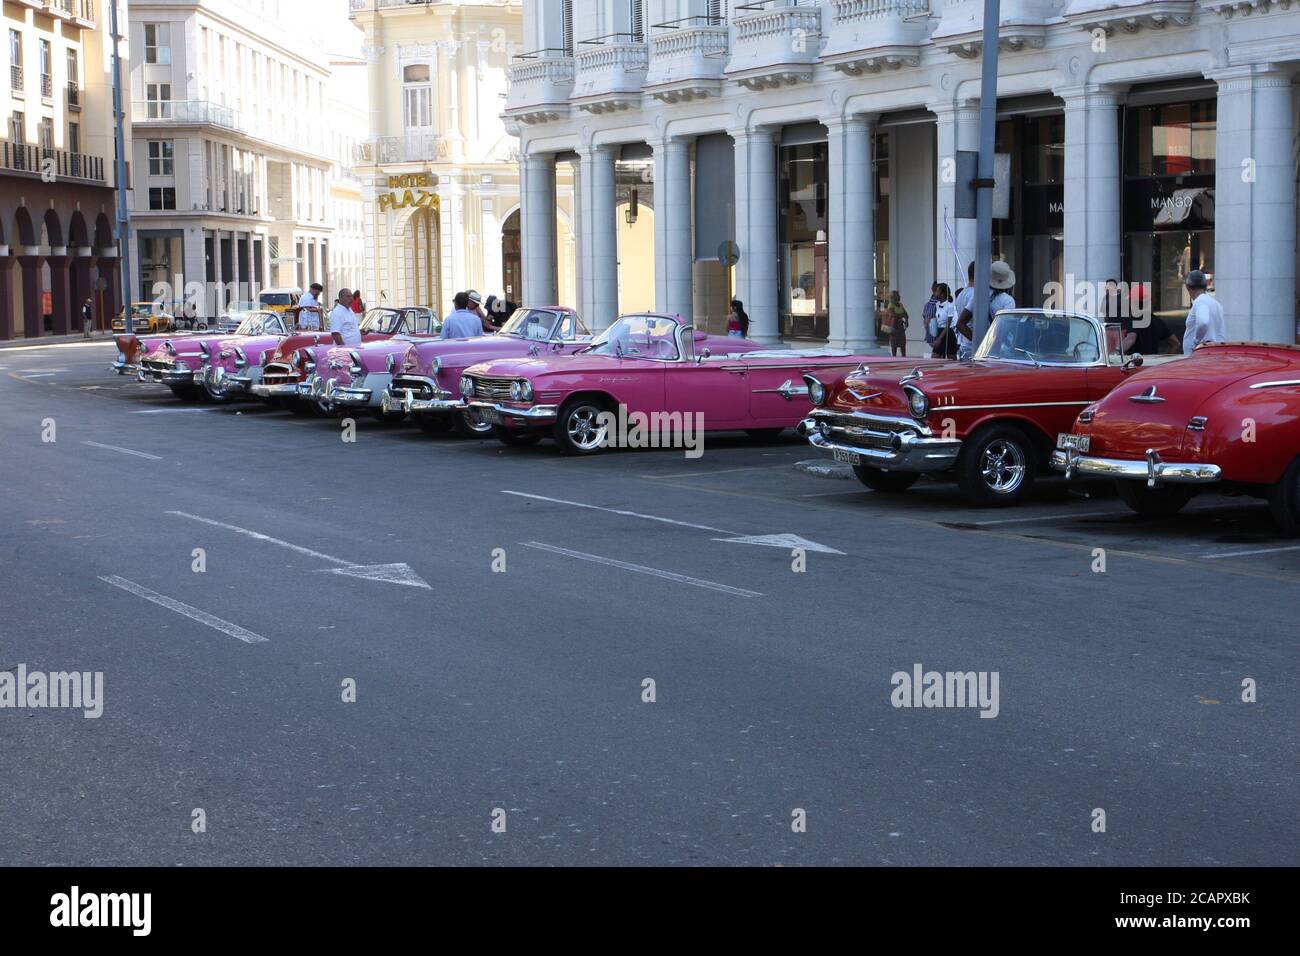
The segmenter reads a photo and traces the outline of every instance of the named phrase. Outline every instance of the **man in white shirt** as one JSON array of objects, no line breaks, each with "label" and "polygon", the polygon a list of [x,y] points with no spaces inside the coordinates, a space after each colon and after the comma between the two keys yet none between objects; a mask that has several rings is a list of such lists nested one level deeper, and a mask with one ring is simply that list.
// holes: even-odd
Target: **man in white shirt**
[{"label": "man in white shirt", "polygon": [[973,315],[975,272],[975,264],[973,260],[968,267],[968,285],[957,294],[954,304],[955,318],[951,327],[956,335],[958,360],[968,359],[972,353]]},{"label": "man in white shirt", "polygon": [[335,334],[343,346],[356,346],[362,344],[362,338],[356,314],[351,309],[352,294],[349,289],[340,289],[338,301],[329,315],[330,331]]},{"label": "man in white shirt", "polygon": [[1192,301],[1186,322],[1186,328],[1183,341],[1183,352],[1190,355],[1198,345],[1208,342],[1223,342],[1227,340],[1225,321],[1222,307],[1214,297],[1208,294],[1208,279],[1204,272],[1193,269],[1186,277],[1185,283]]},{"label": "man in white shirt", "polygon": [[300,297],[296,306],[298,328],[304,330],[321,330],[321,319],[322,311],[318,297],[323,293],[323,286],[318,283],[313,283],[307,293]]}]

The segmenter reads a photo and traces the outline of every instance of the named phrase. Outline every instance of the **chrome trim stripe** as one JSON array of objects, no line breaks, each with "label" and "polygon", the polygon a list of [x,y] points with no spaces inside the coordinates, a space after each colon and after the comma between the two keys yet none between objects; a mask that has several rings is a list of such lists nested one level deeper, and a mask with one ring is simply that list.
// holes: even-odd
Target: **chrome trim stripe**
[{"label": "chrome trim stripe", "polygon": [[787,363],[767,365],[719,365],[720,370],[731,372],[738,371],[780,370],[803,371],[814,369],[821,369],[843,367],[857,367],[855,362],[846,361],[822,363]]},{"label": "chrome trim stripe", "polygon": [[1249,388],[1253,390],[1278,387],[1289,387],[1300,386],[1300,380],[1277,380],[1279,381],[1261,382],[1250,385]]},{"label": "chrome trim stripe", "polygon": [[978,405],[959,406],[955,405],[946,406],[936,405],[931,408],[931,413],[964,410],[979,410],[1020,408],[1086,406],[1093,404],[1093,401],[1083,401],[1024,403]]}]

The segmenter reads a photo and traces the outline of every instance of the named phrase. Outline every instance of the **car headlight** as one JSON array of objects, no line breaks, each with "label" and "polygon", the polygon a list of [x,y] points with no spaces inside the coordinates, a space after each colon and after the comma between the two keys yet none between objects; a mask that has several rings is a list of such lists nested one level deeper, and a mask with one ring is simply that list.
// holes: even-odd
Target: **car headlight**
[{"label": "car headlight", "polygon": [[468,376],[463,376],[460,381],[460,390],[463,397],[471,397],[474,393],[474,384],[472,378]]},{"label": "car headlight", "polygon": [[827,391],[823,383],[814,376],[809,374],[804,374],[804,381],[808,388],[808,395],[813,405],[819,407],[825,404],[828,396]]},{"label": "car headlight", "polygon": [[396,363],[396,353],[390,353],[386,359],[386,369],[389,373],[393,373]]},{"label": "car headlight", "polygon": [[523,402],[531,401],[533,396],[533,392],[531,384],[528,380],[517,380],[511,383],[510,390],[511,398],[516,401]]},{"label": "car headlight", "polygon": [[243,348],[236,347],[234,351],[236,359],[236,365],[243,366],[247,365],[247,359],[245,354],[242,349]]},{"label": "car headlight", "polygon": [[909,410],[916,419],[923,419],[928,415],[930,407],[929,399],[921,390],[911,386],[904,386],[908,399]]},{"label": "car headlight", "polygon": [[437,376],[442,371],[443,363],[440,356],[435,356],[431,365],[431,372],[432,376]]}]

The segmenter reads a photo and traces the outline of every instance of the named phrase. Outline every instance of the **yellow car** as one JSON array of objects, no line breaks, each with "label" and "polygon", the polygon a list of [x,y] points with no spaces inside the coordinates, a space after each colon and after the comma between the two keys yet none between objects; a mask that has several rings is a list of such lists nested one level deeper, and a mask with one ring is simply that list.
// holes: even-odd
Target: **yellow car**
[{"label": "yellow car", "polygon": [[[131,316],[134,333],[156,333],[175,330],[175,317],[157,303],[150,302],[131,303]],[[117,333],[126,331],[125,310],[112,320],[112,331]]]}]

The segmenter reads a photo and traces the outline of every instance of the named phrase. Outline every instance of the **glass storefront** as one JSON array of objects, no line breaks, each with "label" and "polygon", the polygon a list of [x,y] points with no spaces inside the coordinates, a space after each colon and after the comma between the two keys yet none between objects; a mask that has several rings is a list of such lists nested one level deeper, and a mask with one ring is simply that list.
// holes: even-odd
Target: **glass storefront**
[{"label": "glass storefront", "polygon": [[880,332],[880,312],[889,298],[891,269],[890,242],[890,200],[891,190],[890,167],[890,133],[882,131],[875,138],[874,242],[875,283],[873,312],[875,334],[880,341],[888,338],[887,334]]},{"label": "glass storefront", "polygon": [[1184,284],[1187,273],[1198,268],[1214,282],[1214,194],[1216,135],[1216,100],[1208,99],[1194,102],[1131,107],[1124,109],[1123,173],[1124,241],[1123,279],[1132,286],[1149,283],[1152,314],[1160,317],[1172,333],[1181,337],[1190,303]]},{"label": "glass storefront", "polygon": [[1048,115],[1010,117],[997,123],[996,152],[1011,156],[1009,218],[993,220],[994,258],[1008,262],[1016,275],[1016,285],[1011,293],[1019,306],[1041,307],[1051,295],[1049,283],[1063,283],[1064,229],[1064,114],[1054,113]]},{"label": "glass storefront", "polygon": [[827,171],[827,144],[823,142],[781,147],[779,155],[779,241],[782,267],[780,293],[781,331],[784,336],[826,338],[829,334],[828,300],[827,221],[828,178]]}]

